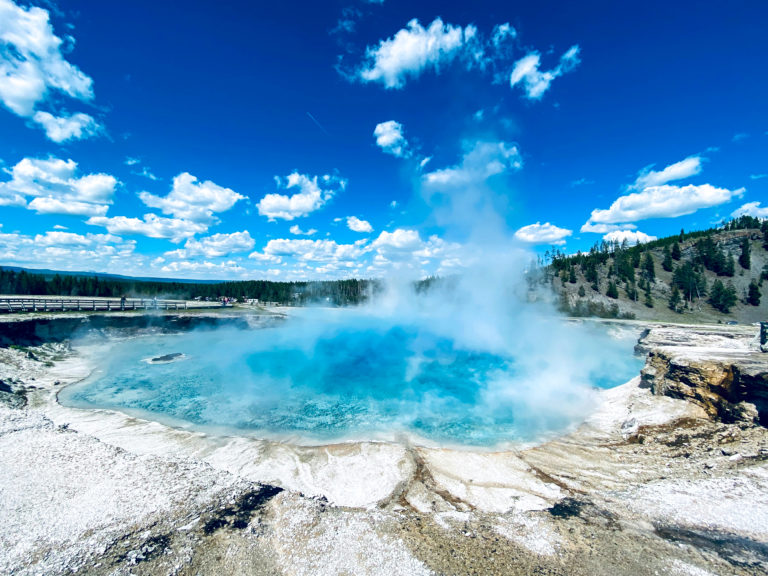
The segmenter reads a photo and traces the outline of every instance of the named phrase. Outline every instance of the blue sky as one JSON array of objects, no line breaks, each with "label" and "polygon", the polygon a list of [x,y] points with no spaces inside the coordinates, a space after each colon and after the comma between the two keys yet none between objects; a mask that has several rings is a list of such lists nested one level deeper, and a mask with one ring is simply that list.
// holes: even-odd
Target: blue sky
[{"label": "blue sky", "polygon": [[764,2],[510,2],[480,1],[470,4],[352,0],[335,2],[255,3],[167,2],[0,2],[0,264],[168,277],[302,279],[379,276],[398,272],[419,275],[458,272],[476,252],[478,235],[542,252],[554,244],[572,253],[606,237],[635,241],[713,225],[740,212],[768,218],[768,77],[766,70],[768,7]]}]

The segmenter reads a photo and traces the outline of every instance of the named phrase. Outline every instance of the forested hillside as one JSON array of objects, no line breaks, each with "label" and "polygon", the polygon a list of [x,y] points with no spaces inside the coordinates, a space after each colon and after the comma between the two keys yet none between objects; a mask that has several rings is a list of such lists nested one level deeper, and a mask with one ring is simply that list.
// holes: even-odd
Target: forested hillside
[{"label": "forested hillside", "polygon": [[548,285],[555,291],[561,311],[569,315],[635,318],[672,321],[749,322],[768,319],[768,298],[763,293],[763,284],[768,278],[768,221],[743,216],[728,223],[724,227],[680,234],[633,246],[623,244],[602,242],[592,247],[589,252],[567,255],[556,249],[548,253],[537,268],[529,272],[529,282],[532,288],[538,285]]}]

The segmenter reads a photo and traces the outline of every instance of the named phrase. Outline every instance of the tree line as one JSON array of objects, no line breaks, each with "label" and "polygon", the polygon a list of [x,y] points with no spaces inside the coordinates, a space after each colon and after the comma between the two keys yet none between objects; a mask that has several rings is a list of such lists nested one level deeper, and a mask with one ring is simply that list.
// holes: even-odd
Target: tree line
[{"label": "tree line", "polygon": [[361,304],[381,289],[381,283],[375,280],[355,279],[309,282],[305,281],[287,282],[278,282],[262,280],[236,281],[213,283],[192,283],[152,280],[122,279],[87,275],[41,274],[0,268],[0,294],[98,297],[157,297],[177,299],[202,299],[217,300],[221,298],[233,298],[239,301],[254,300],[261,302],[273,302],[286,305],[302,305],[318,302],[340,306]]}]

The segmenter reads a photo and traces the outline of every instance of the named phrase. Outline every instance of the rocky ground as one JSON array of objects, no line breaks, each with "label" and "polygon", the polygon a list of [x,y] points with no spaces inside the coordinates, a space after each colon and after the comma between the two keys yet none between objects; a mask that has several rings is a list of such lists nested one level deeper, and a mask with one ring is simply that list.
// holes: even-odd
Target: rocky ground
[{"label": "rocky ground", "polygon": [[644,336],[640,348],[651,353],[642,377],[604,393],[597,411],[574,433],[536,447],[500,452],[475,452],[373,442],[306,448],[239,438],[212,438],[197,432],[174,429],[111,412],[67,409],[56,403],[56,390],[84,376],[99,353],[98,346],[72,351],[66,342],[0,349],[0,573],[19,574],[633,574],[768,574],[768,434],[761,424],[768,373],[768,354],[753,350],[754,328],[655,327]]}]

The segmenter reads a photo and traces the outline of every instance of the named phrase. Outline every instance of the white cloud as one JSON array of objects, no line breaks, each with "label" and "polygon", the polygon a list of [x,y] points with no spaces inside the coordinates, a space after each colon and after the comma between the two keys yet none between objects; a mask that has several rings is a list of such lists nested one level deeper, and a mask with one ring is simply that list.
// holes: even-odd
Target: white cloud
[{"label": "white cloud", "polygon": [[608,233],[604,235],[603,240],[607,242],[612,242],[616,241],[621,244],[626,240],[628,244],[632,245],[640,243],[645,243],[658,239],[654,236],[648,235],[639,231],[623,230],[616,230]]},{"label": "white cloud", "polygon": [[242,252],[253,249],[255,242],[247,230],[242,232],[224,233],[215,234],[198,240],[191,238],[186,241],[184,248],[164,253],[166,256],[178,258],[192,258],[198,256],[203,256],[207,258],[214,258],[227,256],[231,254]]},{"label": "white cloud", "polygon": [[766,178],[768,178],[768,174],[762,173],[760,174],[750,174],[750,176],[749,176],[751,180],[758,180]]},{"label": "white cloud", "polygon": [[619,225],[615,224],[596,224],[591,222],[587,222],[581,227],[580,232],[585,233],[589,233],[587,232],[604,234],[615,231],[622,230],[629,230],[636,229],[636,226],[632,224],[623,224]]},{"label": "white cloud", "polygon": [[491,38],[491,42],[497,49],[509,39],[513,39],[517,37],[517,32],[508,22],[500,25],[495,26]]},{"label": "white cloud", "polygon": [[768,218],[768,206],[764,207],[761,207],[761,202],[757,201],[750,202],[743,205],[731,213],[731,217],[735,218],[743,215],[747,215],[759,218]]},{"label": "white cloud", "polygon": [[328,175],[311,177],[294,172],[283,179],[274,177],[278,187],[285,190],[298,189],[296,193],[290,196],[276,193],[268,194],[257,204],[259,214],[266,216],[271,220],[279,219],[292,220],[299,217],[303,217],[323,207],[338,191],[342,191],[346,186],[347,180],[334,176]]},{"label": "white cloud", "polygon": [[370,245],[375,249],[382,249],[388,252],[396,251],[399,252],[412,252],[422,248],[423,244],[418,231],[398,228],[393,232],[382,231],[378,238]]},{"label": "white cloud", "polygon": [[377,124],[374,133],[377,145],[386,153],[390,154],[397,157],[406,157],[410,156],[410,152],[407,141],[403,134],[403,128],[401,124],[393,120]]},{"label": "white cloud", "polygon": [[580,50],[578,45],[574,45],[561,57],[558,66],[548,71],[539,70],[541,57],[538,52],[531,52],[516,62],[510,76],[510,85],[513,89],[517,84],[521,85],[526,97],[531,100],[540,100],[549,88],[554,79],[574,69],[580,62],[579,54]]},{"label": "white cloud", "polygon": [[391,209],[397,208],[399,204],[398,203],[396,200],[392,200],[389,205]]},{"label": "white cloud", "polygon": [[103,129],[90,114],[78,113],[67,116],[56,117],[48,112],[39,111],[34,114],[33,119],[36,123],[40,124],[44,129],[48,138],[56,143],[60,143],[74,139],[77,140],[89,137],[97,134]]},{"label": "white cloud", "polygon": [[698,185],[677,186],[673,185],[651,186],[639,192],[623,196],[614,201],[610,208],[603,210],[597,209],[592,211],[588,224],[602,223],[606,224],[630,222],[652,218],[672,218],[693,213],[700,209],[712,207],[726,203],[743,194],[744,188],[733,190],[715,187],[708,184]]},{"label": "white cloud", "polygon": [[317,233],[316,229],[312,228],[304,232],[298,225],[294,225],[290,227],[290,233],[296,235],[304,235],[309,236],[313,235]]},{"label": "white cloud", "polygon": [[359,219],[355,216],[351,216],[347,218],[347,225],[349,229],[356,232],[365,233],[369,233],[373,232],[373,228],[369,222],[364,220]]},{"label": "white cloud", "polygon": [[198,182],[196,177],[184,171],[174,178],[171,192],[165,197],[161,197],[145,192],[139,193],[139,198],[148,206],[159,209],[165,214],[169,214],[178,219],[211,225],[219,221],[213,214],[226,211],[232,208],[236,202],[246,197],[228,188],[222,187],[210,181]]},{"label": "white cloud", "polygon": [[702,158],[699,156],[692,156],[666,167],[660,171],[652,171],[649,167],[640,172],[634,184],[629,187],[631,189],[641,190],[648,187],[655,186],[659,186],[669,182],[684,179],[699,174],[702,170]]},{"label": "white cloud", "polygon": [[269,262],[278,264],[282,262],[282,258],[280,257],[269,254],[265,254],[261,252],[254,252],[249,255],[249,259],[253,259],[262,262]]},{"label": "white cloud", "polygon": [[[286,239],[274,239],[269,241],[263,251],[263,255],[274,257],[291,257],[306,261],[334,262],[353,261],[362,255],[363,251],[358,244],[338,244],[332,240]],[[262,259],[252,254],[250,257]]]},{"label": "white cloud", "polygon": [[93,98],[92,79],[64,59],[61,50],[62,40],[54,34],[47,11],[38,7],[22,8],[9,0],[0,0],[0,101],[8,109],[19,116],[31,119],[42,126],[49,138],[56,142],[61,142],[75,138],[83,138],[97,133],[100,129],[98,123],[85,113],[58,117],[50,113],[37,110],[38,106],[47,101],[53,92],[81,101],[88,101]]},{"label": "white cloud", "polygon": [[157,181],[160,179],[156,176],[155,176],[147,166],[142,166],[140,171],[137,170],[142,161],[138,158],[132,157],[126,157],[124,161],[125,165],[134,167],[134,165],[137,169],[131,172],[132,174],[145,177],[153,181]]},{"label": "white cloud", "polygon": [[436,18],[426,29],[415,19],[411,20],[404,29],[399,30],[393,37],[382,41],[376,46],[369,46],[366,51],[366,62],[357,72],[358,78],[365,82],[380,82],[388,89],[398,89],[403,87],[409,77],[417,78],[424,70],[431,68],[439,73],[440,66],[451,62],[457,55],[463,46],[469,42],[477,33],[476,27],[470,25],[465,28],[444,23],[440,18]]},{"label": "white cloud", "polygon": [[11,262],[18,265],[37,268],[44,267],[68,270],[90,270],[94,269],[117,272],[139,271],[134,267],[142,262],[142,257],[135,254],[135,243],[110,234],[79,234],[57,231],[50,231],[32,236],[17,234],[5,234],[0,231],[0,251],[5,262]]},{"label": "white cloud", "polygon": [[462,248],[459,244],[447,242],[435,235],[430,236],[427,240],[423,240],[417,230],[397,229],[392,232],[383,231],[371,244],[366,250],[374,254],[371,265],[367,269],[368,274],[385,274],[392,271],[406,272],[420,276],[437,273],[450,273],[462,267]]},{"label": "white cloud", "polygon": [[[75,214],[92,216],[105,214],[112,201],[118,181],[113,176],[101,173],[93,174],[77,177],[77,164],[73,160],[24,158],[10,170],[11,180],[0,183],[0,205],[26,206],[41,213]],[[35,198],[27,206],[27,199],[30,195]]]},{"label": "white cloud", "polygon": [[36,211],[39,214],[59,214],[89,216],[105,216],[108,210],[108,206],[83,202],[68,200],[64,201],[60,199],[48,197],[39,197],[34,199],[27,205],[28,209]]},{"label": "white cloud", "polygon": [[38,246],[84,246],[89,247],[98,246],[109,243],[118,243],[123,242],[122,238],[109,234],[93,234],[89,233],[85,235],[75,233],[56,231],[48,231],[42,235],[39,234],[34,237],[34,243]]},{"label": "white cloud", "polygon": [[351,5],[342,9],[342,15],[338,20],[336,26],[331,30],[331,34],[351,33],[355,31],[358,21],[363,15],[361,11]]},{"label": "white cloud", "polygon": [[235,261],[229,261],[221,263],[214,263],[207,261],[193,261],[184,260],[180,261],[173,261],[161,267],[161,271],[168,273],[205,273],[205,275],[212,275],[220,279],[222,274],[229,275],[235,274],[240,275],[247,271]]},{"label": "white cloud", "polygon": [[110,217],[97,216],[87,219],[87,224],[105,227],[111,234],[118,234],[141,235],[153,238],[169,239],[175,243],[207,231],[208,227],[206,224],[180,219],[160,217],[154,214],[145,214],[143,219],[122,216]]},{"label": "white cloud", "polygon": [[481,182],[495,175],[511,170],[518,170],[522,168],[522,159],[517,146],[503,142],[489,142],[479,141],[471,144],[472,148],[466,151],[459,165],[434,171],[426,174],[422,177],[423,183],[429,188],[439,189],[460,187],[473,183]]},{"label": "white cloud", "polygon": [[572,235],[572,231],[564,228],[560,228],[548,222],[544,224],[537,222],[534,224],[528,225],[521,228],[515,232],[515,238],[524,242],[534,244],[549,244],[560,245],[565,244],[565,238]]},{"label": "white cloud", "polygon": [[140,172],[133,172],[133,174],[145,177],[153,181],[158,181],[159,179],[157,176],[152,173],[148,167],[144,166]]}]

